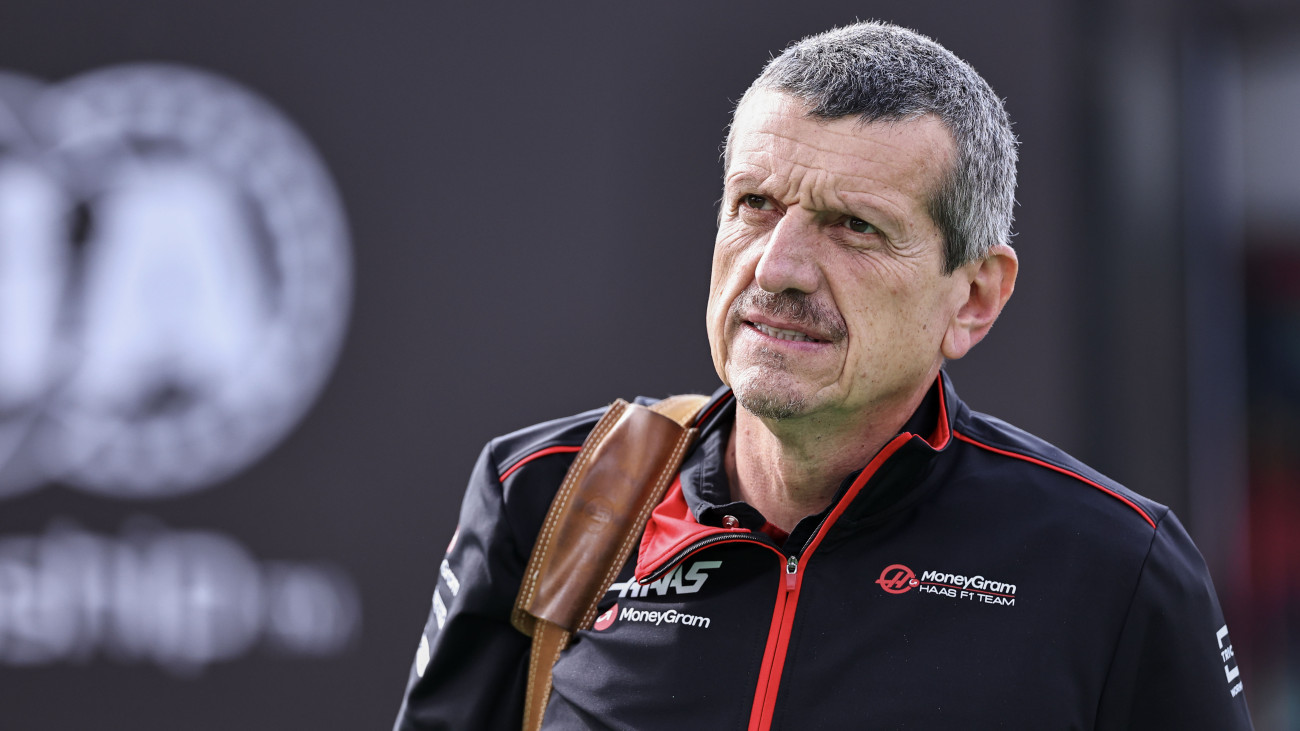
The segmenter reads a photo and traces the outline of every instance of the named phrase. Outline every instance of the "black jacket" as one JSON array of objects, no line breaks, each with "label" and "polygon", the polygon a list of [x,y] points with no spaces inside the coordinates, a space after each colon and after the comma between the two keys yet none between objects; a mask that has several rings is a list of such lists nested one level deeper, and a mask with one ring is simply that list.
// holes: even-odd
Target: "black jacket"
[{"label": "black jacket", "polygon": [[[639,552],[604,598],[594,629],[581,632],[555,666],[554,689],[543,728],[552,729],[1066,729],[1164,729],[1222,731],[1252,728],[1226,627],[1202,558],[1173,514],[1005,422],[968,410],[943,376],[903,431],[860,471],[846,477],[830,509],[804,519],[780,546],[760,529],[765,521],[750,505],[731,502],[722,461],[736,406],[729,390],[721,390],[703,413],[700,440],[643,534]],[[508,621],[521,574],[550,501],[581,442],[601,414],[597,411],[532,427],[490,442],[475,468],[397,723],[396,729],[518,729],[529,643]]]}]

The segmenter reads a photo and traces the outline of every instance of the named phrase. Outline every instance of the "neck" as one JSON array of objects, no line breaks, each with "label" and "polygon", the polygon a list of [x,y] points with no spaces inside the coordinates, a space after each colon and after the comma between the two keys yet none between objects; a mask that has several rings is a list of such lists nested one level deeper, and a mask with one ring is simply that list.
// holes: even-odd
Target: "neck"
[{"label": "neck", "polygon": [[898,433],[928,392],[932,381],[909,397],[890,407],[884,407],[851,419],[837,419],[823,415],[812,415],[780,420],[763,419],[737,405],[735,425],[728,443],[725,465],[734,499],[742,500],[759,510],[768,521],[789,533],[803,517],[819,513],[830,505],[844,477],[854,470],[864,466]]}]

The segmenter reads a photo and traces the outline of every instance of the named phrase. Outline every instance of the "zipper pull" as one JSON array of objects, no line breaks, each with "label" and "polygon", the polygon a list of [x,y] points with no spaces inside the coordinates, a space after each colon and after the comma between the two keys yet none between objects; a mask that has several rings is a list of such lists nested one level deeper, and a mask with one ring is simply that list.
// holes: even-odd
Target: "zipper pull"
[{"label": "zipper pull", "polygon": [[786,565],[786,572],[785,581],[787,590],[793,590],[797,582],[798,558],[792,555],[788,557]]}]

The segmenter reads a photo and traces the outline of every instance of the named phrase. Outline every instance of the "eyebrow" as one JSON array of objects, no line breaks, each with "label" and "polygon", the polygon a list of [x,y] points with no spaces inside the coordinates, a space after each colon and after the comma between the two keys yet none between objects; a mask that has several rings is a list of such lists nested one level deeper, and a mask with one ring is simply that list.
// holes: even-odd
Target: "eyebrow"
[{"label": "eyebrow", "polygon": [[730,189],[736,187],[745,187],[760,188],[768,176],[762,176],[750,171],[738,171],[727,175],[724,179],[724,190]]},{"label": "eyebrow", "polygon": [[[879,207],[860,200],[870,194],[851,191],[840,191],[836,194],[847,204],[834,209],[842,213],[868,222],[897,236],[906,236],[908,228],[902,220]],[[739,170],[724,178],[724,193],[739,189],[750,188],[762,194],[762,189],[769,176],[746,170]]]},{"label": "eyebrow", "polygon": [[850,208],[863,211],[867,217],[863,219],[880,227],[888,228],[899,235],[906,235],[909,229],[904,220],[882,208],[865,202],[854,202],[854,198],[861,198],[869,194],[849,192],[842,192],[838,194],[843,198]]}]

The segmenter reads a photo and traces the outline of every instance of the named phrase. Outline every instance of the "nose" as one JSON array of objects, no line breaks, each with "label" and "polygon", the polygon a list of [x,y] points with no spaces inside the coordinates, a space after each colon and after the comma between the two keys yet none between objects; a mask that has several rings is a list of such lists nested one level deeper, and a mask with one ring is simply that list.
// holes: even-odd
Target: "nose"
[{"label": "nose", "polygon": [[795,208],[783,215],[769,234],[755,272],[755,283],[765,291],[776,293],[792,289],[807,293],[815,292],[820,283],[820,270],[815,256],[816,226],[814,221],[804,219]]}]

